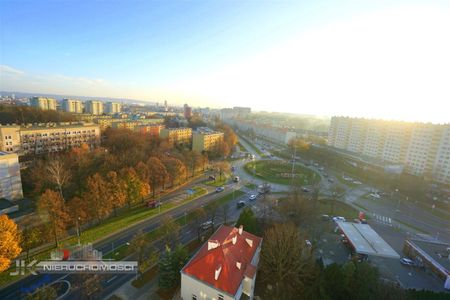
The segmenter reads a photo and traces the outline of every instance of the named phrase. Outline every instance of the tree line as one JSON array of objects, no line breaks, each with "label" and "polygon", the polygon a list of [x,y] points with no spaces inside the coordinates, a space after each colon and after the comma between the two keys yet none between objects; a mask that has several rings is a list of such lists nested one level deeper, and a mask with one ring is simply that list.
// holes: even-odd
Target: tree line
[{"label": "tree line", "polygon": [[60,122],[68,122],[77,120],[74,114],[69,113],[65,112],[61,112],[52,110],[42,110],[38,108],[27,106],[10,105],[4,104],[0,104],[0,116],[1,124],[10,124],[14,123],[18,124],[35,123]]}]

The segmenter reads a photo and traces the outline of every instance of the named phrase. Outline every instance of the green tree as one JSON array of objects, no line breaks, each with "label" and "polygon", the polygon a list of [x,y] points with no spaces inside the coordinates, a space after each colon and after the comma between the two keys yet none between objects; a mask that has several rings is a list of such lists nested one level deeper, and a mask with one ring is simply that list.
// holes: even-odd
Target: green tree
[{"label": "green tree", "polygon": [[257,235],[259,234],[259,230],[256,217],[255,217],[254,213],[250,207],[245,207],[242,211],[236,223],[237,228],[238,227],[242,225],[245,231]]},{"label": "green tree", "polygon": [[158,265],[159,267],[159,287],[164,289],[168,289],[174,286],[176,279],[176,274],[174,274],[173,269],[173,264],[174,266],[172,251],[170,247],[166,245],[165,250],[161,253]]}]

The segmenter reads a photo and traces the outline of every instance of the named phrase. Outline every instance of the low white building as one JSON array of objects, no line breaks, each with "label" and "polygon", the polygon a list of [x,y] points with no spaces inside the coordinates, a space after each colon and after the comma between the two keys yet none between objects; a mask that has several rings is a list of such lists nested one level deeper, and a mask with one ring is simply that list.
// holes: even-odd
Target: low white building
[{"label": "low white building", "polygon": [[18,200],[23,198],[22,186],[21,179],[20,170],[20,166],[18,160],[18,155],[15,153],[8,153],[0,151],[0,198],[4,198],[8,200]]},{"label": "low white building", "polygon": [[186,300],[214,299],[219,300],[239,299],[243,296],[249,299],[253,299],[257,268],[259,260],[262,241],[261,238],[244,231],[242,226],[238,228],[222,225],[200,249],[189,262],[185,265],[181,271],[181,299]]}]

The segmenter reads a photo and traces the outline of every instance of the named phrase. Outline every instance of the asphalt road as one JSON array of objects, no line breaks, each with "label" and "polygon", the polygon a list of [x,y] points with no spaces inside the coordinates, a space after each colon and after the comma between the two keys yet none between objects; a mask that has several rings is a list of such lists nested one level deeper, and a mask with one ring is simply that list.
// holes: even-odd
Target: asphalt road
[{"label": "asphalt road", "polygon": [[[94,248],[105,253],[106,253],[119,246],[128,242],[140,231],[147,232],[153,230],[159,226],[162,216],[167,214],[175,218],[182,216],[188,211],[204,205],[210,201],[223,196],[225,193],[220,193],[210,192],[210,193],[195,200],[189,202],[168,212],[167,212],[136,225],[122,232],[115,234],[108,238],[97,243],[93,243]],[[0,299],[20,299],[25,297],[27,292],[43,285],[51,283],[63,278],[69,282],[76,281],[76,275],[70,274],[48,274],[44,275],[31,275],[0,290]],[[173,192],[168,195],[161,198],[163,202],[169,202],[175,197],[184,192],[184,190],[199,184],[199,182],[204,181],[206,177],[202,177],[176,191]],[[121,280],[113,280],[115,287]],[[214,191],[214,188],[208,186],[208,189]],[[72,297],[69,294],[67,298]]]}]

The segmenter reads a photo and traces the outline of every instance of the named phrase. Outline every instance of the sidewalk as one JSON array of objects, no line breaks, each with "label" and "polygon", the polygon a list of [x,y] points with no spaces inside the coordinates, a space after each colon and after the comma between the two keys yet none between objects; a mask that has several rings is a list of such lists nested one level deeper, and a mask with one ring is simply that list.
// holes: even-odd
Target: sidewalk
[{"label": "sidewalk", "polygon": [[129,281],[123,285],[115,291],[106,297],[104,299],[109,299],[114,295],[119,297],[124,300],[144,300],[151,299],[160,300],[161,298],[156,292],[158,289],[158,277],[147,283],[139,289],[132,286],[131,283],[134,279]]}]

